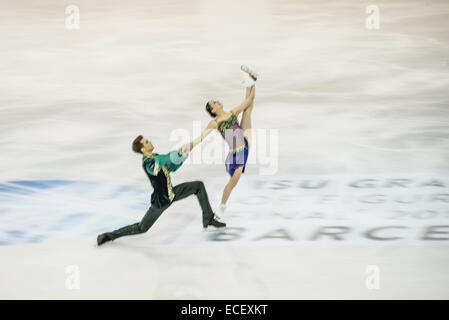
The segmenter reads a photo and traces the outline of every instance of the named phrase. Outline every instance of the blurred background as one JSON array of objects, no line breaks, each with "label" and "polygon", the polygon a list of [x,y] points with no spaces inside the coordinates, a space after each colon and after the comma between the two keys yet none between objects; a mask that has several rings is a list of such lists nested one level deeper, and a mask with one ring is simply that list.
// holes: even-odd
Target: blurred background
[{"label": "blurred background", "polygon": [[[0,256],[0,297],[4,299],[29,298],[262,299],[370,299],[449,298],[449,29],[449,3],[444,0],[371,1],[357,0],[318,1],[286,0],[230,1],[208,0],[50,1],[0,0]],[[150,139],[161,154],[200,134],[210,119],[204,104],[211,99],[222,101],[226,110],[238,105],[244,97],[239,68],[246,63],[259,72],[252,122],[257,138],[250,152],[249,166],[228,201],[227,231],[204,233],[201,229],[199,205],[194,197],[174,203],[146,235],[123,238],[97,249],[96,234],[139,221],[147,209],[151,187],[141,167],[141,158],[131,151],[131,141],[141,133]],[[222,189],[228,178],[223,164],[227,149],[218,133],[213,133],[172,178],[174,184],[195,180],[204,180],[214,209],[219,203]],[[70,289],[66,282],[72,270],[79,270],[80,287]],[[218,150],[218,162],[206,160]]]}]

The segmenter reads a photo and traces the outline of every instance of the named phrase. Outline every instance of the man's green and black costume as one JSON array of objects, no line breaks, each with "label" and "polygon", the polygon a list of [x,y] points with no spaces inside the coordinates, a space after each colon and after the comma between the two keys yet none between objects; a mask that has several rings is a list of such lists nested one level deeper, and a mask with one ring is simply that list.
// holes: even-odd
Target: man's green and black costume
[{"label": "man's green and black costume", "polygon": [[151,206],[146,213],[140,223],[136,223],[105,234],[112,240],[123,236],[139,234],[146,232],[166,209],[175,201],[183,199],[190,195],[195,194],[199,201],[202,210],[203,220],[203,224],[207,223],[213,219],[214,215],[210,205],[205,187],[202,181],[195,181],[183,183],[172,187],[170,176],[169,172],[173,172],[180,168],[185,159],[180,152],[175,150],[165,154],[153,154],[147,157],[145,155],[142,160],[143,167],[155,191],[151,194]]}]

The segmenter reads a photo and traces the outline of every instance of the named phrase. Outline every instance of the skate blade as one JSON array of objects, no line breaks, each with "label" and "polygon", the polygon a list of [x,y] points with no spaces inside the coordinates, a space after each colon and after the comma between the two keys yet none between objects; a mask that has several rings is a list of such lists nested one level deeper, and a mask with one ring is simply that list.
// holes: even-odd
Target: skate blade
[{"label": "skate blade", "polygon": [[247,66],[246,65],[242,65],[240,69],[241,71],[242,72],[248,75],[253,81],[257,81],[258,75],[258,73]]},{"label": "skate blade", "polygon": [[226,229],[226,227],[217,228],[217,227],[210,226],[206,228],[203,228],[203,232],[212,233],[218,232]]}]

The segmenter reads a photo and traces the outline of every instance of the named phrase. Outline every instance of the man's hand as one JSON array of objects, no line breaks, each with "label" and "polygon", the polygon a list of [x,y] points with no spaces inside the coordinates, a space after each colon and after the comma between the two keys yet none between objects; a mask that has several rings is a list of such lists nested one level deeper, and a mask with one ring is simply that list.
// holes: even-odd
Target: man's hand
[{"label": "man's hand", "polygon": [[193,142],[189,142],[180,147],[178,150],[183,157],[187,157],[189,153],[190,153],[194,146]]}]

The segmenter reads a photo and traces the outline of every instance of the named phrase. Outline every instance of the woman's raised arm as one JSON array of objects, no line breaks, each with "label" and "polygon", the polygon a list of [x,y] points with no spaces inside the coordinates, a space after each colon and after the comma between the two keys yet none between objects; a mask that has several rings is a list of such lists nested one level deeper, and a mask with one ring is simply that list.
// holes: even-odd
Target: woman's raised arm
[{"label": "woman's raised arm", "polygon": [[203,141],[213,130],[217,128],[217,123],[215,120],[211,120],[207,126],[203,131],[200,136],[199,136],[190,142],[184,145],[180,148],[180,152],[184,155],[185,154],[186,155],[191,152],[192,149],[197,145]]}]

